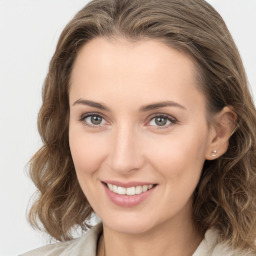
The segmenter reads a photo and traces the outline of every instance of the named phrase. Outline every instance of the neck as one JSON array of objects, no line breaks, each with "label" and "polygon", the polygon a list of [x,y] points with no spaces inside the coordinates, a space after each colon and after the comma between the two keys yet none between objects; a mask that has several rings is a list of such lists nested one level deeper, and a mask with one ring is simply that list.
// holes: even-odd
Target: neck
[{"label": "neck", "polygon": [[99,242],[98,252],[97,256],[120,256],[118,255],[126,256],[130,255],[137,256],[144,255],[151,256],[156,255],[167,256],[171,255],[176,256],[191,256],[194,252],[202,240],[202,236],[198,233],[192,224],[192,221],[183,221],[181,223],[168,221],[161,224],[161,225],[146,232],[138,234],[132,234],[120,233],[104,225],[103,226],[103,234]]}]

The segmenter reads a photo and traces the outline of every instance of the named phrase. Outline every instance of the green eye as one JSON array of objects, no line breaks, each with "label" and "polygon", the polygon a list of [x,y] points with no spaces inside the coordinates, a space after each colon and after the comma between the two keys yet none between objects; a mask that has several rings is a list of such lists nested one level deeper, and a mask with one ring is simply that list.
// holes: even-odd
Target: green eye
[{"label": "green eye", "polygon": [[174,119],[174,118],[167,115],[159,115],[154,117],[150,120],[149,125],[154,126],[161,128],[166,128],[170,126],[171,125],[176,123],[176,119]]},{"label": "green eye", "polygon": [[102,125],[102,123],[104,119],[103,117],[97,114],[88,114],[83,116],[82,116],[80,120],[81,121],[85,123],[87,125],[93,127],[101,127]]},{"label": "green eye", "polygon": [[99,125],[102,121],[103,118],[99,116],[95,115],[92,115],[88,118],[90,118],[90,122],[94,125]]},{"label": "green eye", "polygon": [[157,117],[155,118],[155,122],[158,126],[162,126],[166,125],[166,124],[168,121],[168,119],[164,117]]}]

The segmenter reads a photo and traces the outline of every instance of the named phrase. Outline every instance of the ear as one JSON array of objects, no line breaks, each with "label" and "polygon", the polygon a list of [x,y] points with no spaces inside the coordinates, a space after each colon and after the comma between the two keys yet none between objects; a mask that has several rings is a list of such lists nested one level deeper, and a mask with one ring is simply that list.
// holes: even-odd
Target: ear
[{"label": "ear", "polygon": [[219,157],[224,154],[227,150],[229,145],[229,139],[235,131],[237,127],[236,125],[237,115],[232,109],[232,107],[225,106],[219,113],[217,113],[213,118],[209,139],[209,143],[206,152],[206,156],[204,157],[208,160],[213,160]]}]

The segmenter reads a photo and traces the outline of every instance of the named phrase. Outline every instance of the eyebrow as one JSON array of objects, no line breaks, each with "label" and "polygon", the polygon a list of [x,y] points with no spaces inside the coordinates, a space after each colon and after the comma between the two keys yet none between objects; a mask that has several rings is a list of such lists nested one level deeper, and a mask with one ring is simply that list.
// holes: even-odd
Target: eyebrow
[{"label": "eyebrow", "polygon": [[171,107],[177,107],[185,110],[186,108],[178,103],[177,103],[173,101],[162,101],[164,102],[160,102],[151,104],[144,106],[142,106],[139,110],[142,112],[144,112],[156,109],[170,106]]},{"label": "eyebrow", "polygon": [[[172,101],[162,101],[164,102],[159,102],[147,105],[140,107],[139,111],[141,112],[145,112],[161,108],[166,107],[177,107],[185,110],[186,108],[180,104],[176,102]],[[108,107],[101,103],[95,102],[90,100],[82,99],[77,99],[73,104],[73,106],[78,104],[87,105],[92,107],[97,108],[101,110],[111,112],[111,111]]]},{"label": "eyebrow", "polygon": [[99,108],[98,109],[110,112],[110,109],[103,104],[89,100],[83,99],[80,99],[76,100],[73,104],[73,106],[78,104],[87,105],[95,108]]}]

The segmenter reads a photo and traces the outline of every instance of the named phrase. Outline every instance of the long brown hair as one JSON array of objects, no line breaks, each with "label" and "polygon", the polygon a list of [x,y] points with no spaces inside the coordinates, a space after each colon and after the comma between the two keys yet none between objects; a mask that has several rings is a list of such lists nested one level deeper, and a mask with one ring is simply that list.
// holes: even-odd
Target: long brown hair
[{"label": "long brown hair", "polygon": [[80,48],[90,40],[96,37],[121,37],[134,41],[146,38],[161,40],[169,46],[189,54],[194,60],[198,69],[198,80],[202,91],[207,99],[208,113],[217,113],[225,106],[231,106],[237,115],[237,128],[230,139],[228,151],[216,160],[205,162],[200,181],[194,195],[193,213],[196,226],[202,234],[209,228],[214,227],[220,231],[222,242],[228,242],[233,249],[250,249],[255,251],[256,225],[256,113],[252,98],[248,86],[245,71],[237,48],[223,20],[210,4],[201,0],[94,0],[81,10],[77,14],[63,30],[49,68],[43,89],[43,102],[38,119],[38,128],[44,145],[32,158],[30,164],[30,175],[38,190],[38,196],[31,209],[29,215],[30,222],[38,227],[42,223],[44,228],[50,235],[58,240],[67,240],[72,238],[70,230],[78,225],[84,229],[88,227],[86,223],[93,211],[79,186],[70,152],[68,138],[69,110],[69,83],[72,66]]}]

